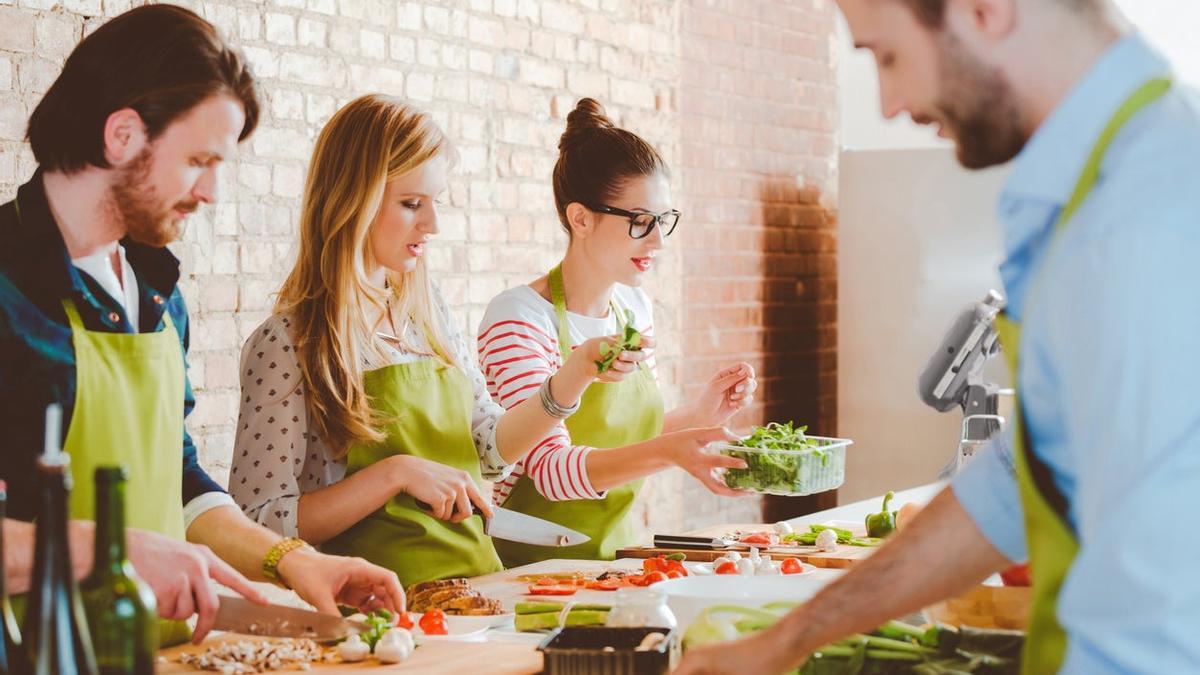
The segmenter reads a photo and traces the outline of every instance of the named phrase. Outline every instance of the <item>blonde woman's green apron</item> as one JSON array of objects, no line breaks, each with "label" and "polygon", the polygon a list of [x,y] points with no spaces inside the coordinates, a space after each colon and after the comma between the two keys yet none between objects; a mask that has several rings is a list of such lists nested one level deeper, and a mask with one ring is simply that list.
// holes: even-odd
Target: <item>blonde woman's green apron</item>
[{"label": "blonde woman's green apron", "polygon": [[[1017,477],[1024,513],[1034,597],[1022,663],[1022,672],[1028,675],[1043,675],[1059,671],[1066,654],[1067,636],[1057,619],[1056,603],[1062,585],[1079,550],[1077,537],[1069,525],[1066,499],[1053,480],[1051,470],[1035,452],[1019,406],[1014,428],[1014,452]],[[1129,97],[1112,117],[1094,146],[1069,200],[1055,224],[1055,236],[1062,232],[1097,182],[1103,158],[1117,132],[1140,110],[1162,96],[1170,87],[1170,80],[1155,79],[1146,83]],[[1020,392],[1019,370],[1020,326],[1003,313],[997,320],[997,329],[1012,379]],[[1033,297],[1032,286],[1025,304],[1027,309]]]},{"label": "blonde woman's green apron", "polygon": [[[384,442],[353,445],[347,457],[347,476],[389,456],[401,454],[420,457],[468,472],[478,485],[481,481],[479,458],[472,436],[471,420],[474,392],[466,375],[458,368],[446,366],[433,359],[382,367],[365,373],[365,388],[374,408],[386,422]],[[394,571],[405,586],[434,579],[478,576],[503,569],[490,538],[484,533],[482,519],[475,516],[457,524],[438,519],[416,507],[414,497],[402,492],[391,498],[383,507],[322,546],[325,552],[361,557]]]},{"label": "blonde woman's green apron", "polygon": [[[556,558],[612,560],[617,550],[633,543],[637,533],[627,517],[643,482],[638,480],[609,490],[602,500],[550,501],[539,493],[528,475],[522,475],[503,505],[507,508],[564,525],[588,535],[591,539],[584,544],[561,548],[529,545],[497,540],[496,547],[504,563],[510,567]],[[641,442],[658,436],[662,430],[664,411],[661,393],[651,372],[645,367],[639,367],[638,372],[617,383],[592,383],[582,396],[579,410],[565,422],[573,443],[598,448],[614,448]],[[556,267],[549,275],[551,297],[558,318],[558,341],[564,364],[570,355],[572,346],[568,327],[561,267]],[[614,305],[612,311],[621,311]]]},{"label": "blonde woman's green apron", "polygon": [[[62,302],[70,325],[76,363],[76,398],[63,448],[70,455],[73,486],[70,496],[71,518],[95,520],[94,470],[101,466],[124,465],[128,472],[126,512],[127,525],[183,540],[185,536],[182,497],[182,451],[184,420],[182,400],[185,378],[181,343],[168,311],[163,313],[163,330],[150,333],[115,333],[86,330],[73,301]],[[160,644],[169,645],[187,641],[192,636],[185,622],[159,621]]]}]

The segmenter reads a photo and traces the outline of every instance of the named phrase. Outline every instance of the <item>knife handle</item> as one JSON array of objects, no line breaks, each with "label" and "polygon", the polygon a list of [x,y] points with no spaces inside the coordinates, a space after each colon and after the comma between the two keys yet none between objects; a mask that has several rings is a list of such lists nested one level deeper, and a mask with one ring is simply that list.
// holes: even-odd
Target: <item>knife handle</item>
[{"label": "knife handle", "polygon": [[[418,499],[414,499],[415,503],[418,508],[424,511],[432,512],[433,508],[430,504]],[[475,515],[483,515],[482,512],[476,504],[472,504],[472,513]]]}]

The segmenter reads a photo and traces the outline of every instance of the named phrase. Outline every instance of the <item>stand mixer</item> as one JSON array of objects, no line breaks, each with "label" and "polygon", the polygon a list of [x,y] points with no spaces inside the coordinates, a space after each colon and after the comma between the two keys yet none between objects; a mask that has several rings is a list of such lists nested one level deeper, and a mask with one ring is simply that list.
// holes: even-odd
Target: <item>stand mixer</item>
[{"label": "stand mixer", "polygon": [[999,394],[1012,392],[983,380],[982,371],[989,358],[998,353],[1000,348],[994,319],[1004,305],[1003,295],[990,289],[983,300],[972,303],[959,312],[937,348],[928,359],[918,378],[918,394],[925,403],[939,412],[946,412],[958,406],[964,415],[958,451],[940,473],[939,478],[951,477],[974,455],[975,451],[1000,431],[1005,421],[998,413]]}]

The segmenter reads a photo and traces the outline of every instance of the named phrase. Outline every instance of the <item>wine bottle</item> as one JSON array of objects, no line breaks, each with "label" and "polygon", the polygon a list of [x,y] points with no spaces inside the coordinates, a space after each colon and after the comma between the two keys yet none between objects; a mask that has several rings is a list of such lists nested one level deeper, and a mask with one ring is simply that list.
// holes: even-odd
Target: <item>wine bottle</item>
[{"label": "wine bottle", "polygon": [[37,483],[39,495],[35,533],[35,548],[33,576],[24,623],[22,629],[24,650],[32,675],[98,675],[77,583],[73,580],[68,534],[68,496],[71,485],[68,456],[61,449],[61,406],[51,403],[46,413],[45,448],[37,463]]},{"label": "wine bottle", "polygon": [[124,467],[100,467],[95,470],[96,518],[95,547],[93,571],[80,585],[95,657],[101,675],[152,675],[158,640],[158,627],[155,596],[149,586],[138,577],[127,556],[125,522],[125,485],[127,473]]},{"label": "wine bottle", "polygon": [[23,655],[20,650],[20,633],[7,592],[5,577],[4,542],[3,522],[6,516],[7,491],[5,482],[0,479],[0,634],[0,671],[4,674],[22,672]]}]

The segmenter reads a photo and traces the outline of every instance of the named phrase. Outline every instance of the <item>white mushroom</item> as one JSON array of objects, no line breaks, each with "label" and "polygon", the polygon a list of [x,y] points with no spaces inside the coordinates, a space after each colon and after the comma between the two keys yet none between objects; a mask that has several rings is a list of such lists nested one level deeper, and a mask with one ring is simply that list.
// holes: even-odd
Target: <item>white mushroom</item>
[{"label": "white mushroom", "polygon": [[385,632],[375,646],[375,657],[382,663],[399,663],[407,659],[415,648],[413,637],[408,630],[401,628],[393,628]]},{"label": "white mushroom", "polygon": [[370,652],[370,647],[363,641],[359,635],[354,634],[338,645],[337,650],[339,655],[344,662],[358,662],[364,660]]},{"label": "white mushroom", "polygon": [[820,551],[837,551],[838,535],[833,529],[825,529],[818,533],[815,544]]},{"label": "white mushroom", "polygon": [[778,521],[773,526],[774,531],[781,536],[794,533],[794,531],[791,525],[785,521]]}]

